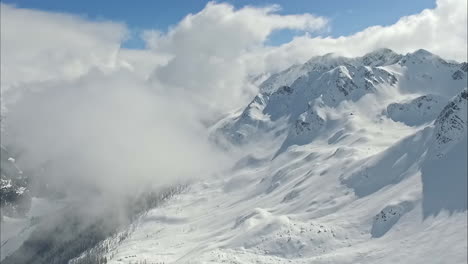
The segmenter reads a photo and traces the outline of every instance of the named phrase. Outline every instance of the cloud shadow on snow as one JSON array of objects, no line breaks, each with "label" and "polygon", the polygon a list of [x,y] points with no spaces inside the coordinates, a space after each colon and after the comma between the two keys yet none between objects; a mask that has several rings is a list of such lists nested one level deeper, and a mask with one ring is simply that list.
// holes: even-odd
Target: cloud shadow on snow
[{"label": "cloud shadow on snow", "polygon": [[423,216],[426,218],[432,215],[436,216],[441,210],[448,210],[450,213],[467,210],[467,137],[464,137],[447,155],[439,159],[431,160],[427,159],[422,165],[421,171],[422,175],[423,191]]}]

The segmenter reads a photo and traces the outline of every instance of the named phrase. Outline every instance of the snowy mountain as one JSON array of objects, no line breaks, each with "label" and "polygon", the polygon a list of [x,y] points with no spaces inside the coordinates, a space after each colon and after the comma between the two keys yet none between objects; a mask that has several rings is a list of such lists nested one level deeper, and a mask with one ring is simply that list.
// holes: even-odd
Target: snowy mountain
[{"label": "snowy mountain", "polygon": [[[337,108],[341,103],[341,108],[350,106],[350,102],[355,102],[366,95],[380,97],[389,108],[384,110],[391,119],[408,124],[433,121],[450,97],[466,86],[466,65],[447,62],[439,57],[423,50],[402,56],[387,49],[381,49],[368,54],[362,57],[353,59],[335,56],[331,54],[313,58],[303,65],[292,67],[280,73],[273,75],[260,85],[261,92],[257,96],[240,115],[224,120],[218,129],[223,138],[225,134],[230,141],[236,144],[248,142],[258,135],[262,136],[266,131],[279,127],[278,120],[287,119],[289,133],[284,148],[293,144],[303,144],[309,142],[321,127],[326,123],[328,108]],[[351,110],[344,116],[354,115]]]},{"label": "snowy mountain", "polygon": [[127,263],[139,261],[171,263],[455,263],[466,262],[467,209],[466,198],[466,129],[467,80],[466,63],[449,62],[424,50],[400,56],[389,49],[381,49],[359,58],[345,58],[330,54],[313,58],[303,65],[297,65],[271,76],[260,85],[260,92],[244,110],[221,121],[213,128],[212,139],[226,148],[244,151],[243,156],[231,170],[219,175],[202,179],[161,207],[151,210],[133,223],[129,237],[121,242],[111,238],[102,243],[112,248],[106,255],[112,263]]},{"label": "snowy mountain", "polygon": [[467,256],[467,64],[447,61],[425,50],[402,55],[387,49],[381,49],[357,58],[348,58],[329,54],[312,58],[304,64],[296,65],[270,76],[259,85],[259,93],[243,110],[223,119],[212,128],[211,140],[240,157],[233,168],[215,175],[202,177],[164,203],[139,216],[132,224],[106,239],[69,263],[90,263],[90,258],[105,259],[107,263],[466,263]]}]

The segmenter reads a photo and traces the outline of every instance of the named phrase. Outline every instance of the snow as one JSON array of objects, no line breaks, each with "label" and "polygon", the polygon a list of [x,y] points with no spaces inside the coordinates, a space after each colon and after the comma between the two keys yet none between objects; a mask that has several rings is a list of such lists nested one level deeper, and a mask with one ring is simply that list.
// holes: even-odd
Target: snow
[{"label": "snow", "polygon": [[398,103],[393,103],[389,105],[386,110],[388,116],[393,120],[398,122],[402,122],[410,126],[416,126],[421,125],[425,123],[433,121],[445,106],[447,103],[447,99],[443,97],[429,94],[429,95],[420,96],[412,100]]},{"label": "snow", "polygon": [[126,231],[130,235],[121,241],[115,236],[105,242],[112,245],[106,256],[110,263],[134,263],[141,260],[150,263],[465,263],[467,258],[466,149],[467,140],[466,103],[466,71],[451,77],[466,65],[447,62],[423,49],[403,56],[383,48],[360,58],[346,58],[328,54],[272,75],[260,85],[261,91],[244,110],[230,115],[213,127],[212,138],[235,153],[244,153],[232,169],[197,180],[182,193],[138,218]]}]

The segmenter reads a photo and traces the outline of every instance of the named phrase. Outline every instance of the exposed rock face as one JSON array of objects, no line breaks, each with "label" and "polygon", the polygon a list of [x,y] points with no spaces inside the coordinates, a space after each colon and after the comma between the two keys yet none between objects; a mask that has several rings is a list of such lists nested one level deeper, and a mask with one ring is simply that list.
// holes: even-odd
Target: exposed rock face
[{"label": "exposed rock face", "polygon": [[28,188],[28,179],[16,165],[14,160],[3,146],[1,146],[1,163],[0,170],[1,174],[0,183],[0,198],[2,215],[15,216],[24,216],[30,208],[31,202],[31,197]]},{"label": "exposed rock face", "polygon": [[387,206],[378,213],[374,218],[372,227],[371,232],[372,237],[380,237],[384,235],[392,228],[392,226],[396,224],[400,217],[413,208],[413,205],[409,202],[403,202],[401,203]]},{"label": "exposed rock face", "polygon": [[373,52],[369,53],[361,58],[363,64],[367,66],[371,66],[375,67],[380,66],[384,66],[394,64],[398,62],[403,56],[394,52],[393,51],[389,49],[383,48],[384,49],[379,49]]},{"label": "exposed rock face", "polygon": [[429,94],[429,95],[420,96],[412,100],[407,102],[397,103],[393,103],[387,106],[387,115],[393,120],[398,122],[402,122],[406,124],[411,126],[420,125],[434,120],[438,116],[440,112],[446,104],[446,98],[436,95]]},{"label": "exposed rock face", "polygon": [[455,80],[460,80],[464,79],[465,75],[461,70],[457,70],[457,71],[453,73],[452,78]]},{"label": "exposed rock face", "polygon": [[456,96],[447,104],[438,117],[435,122],[435,139],[436,143],[435,148],[436,152],[435,155],[439,156],[443,156],[446,151],[454,144],[466,136],[467,130],[467,104],[468,92],[466,87],[460,94]]},{"label": "exposed rock face", "polygon": [[468,72],[468,63],[467,62],[463,62],[460,69],[464,72]]}]

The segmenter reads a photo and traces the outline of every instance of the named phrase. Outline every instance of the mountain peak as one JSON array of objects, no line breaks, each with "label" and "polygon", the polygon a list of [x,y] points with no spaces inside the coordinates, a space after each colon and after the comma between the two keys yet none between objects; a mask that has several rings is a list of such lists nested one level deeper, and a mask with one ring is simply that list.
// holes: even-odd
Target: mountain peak
[{"label": "mountain peak", "polygon": [[313,57],[303,65],[303,69],[307,71],[308,72],[314,71],[321,72],[325,72],[330,70],[336,67],[344,65],[353,65],[355,59],[353,59],[341,56],[335,53],[329,53],[327,54]]},{"label": "mountain peak", "polygon": [[310,59],[306,64],[316,64],[331,65],[338,64],[345,61],[348,61],[349,59],[339,55],[335,53],[327,53],[327,54],[319,56],[315,56]]},{"label": "mountain peak", "polygon": [[392,50],[388,48],[379,48],[375,50],[366,54],[365,56],[372,55],[389,54],[393,54],[391,55],[396,54],[394,55],[398,54],[396,53]]},{"label": "mountain peak", "polygon": [[424,49],[419,49],[414,52],[409,54],[412,54],[413,56],[424,57],[430,56],[434,56],[435,55],[430,52]]},{"label": "mountain peak", "polygon": [[411,53],[408,53],[404,56],[400,62],[402,64],[427,64],[425,63],[434,64],[442,64],[456,66],[459,64],[457,62],[453,62],[447,61],[437,55],[430,52],[424,49],[419,49]]},{"label": "mountain peak", "polygon": [[356,66],[362,65],[375,67],[382,66],[390,65],[398,62],[403,56],[394,52],[393,50],[386,48],[380,48],[368,53],[361,57],[355,58],[349,58],[341,56],[335,53],[328,53],[324,55],[312,57],[305,65],[319,65],[329,67],[336,67],[342,65],[350,64]]},{"label": "mountain peak", "polygon": [[376,50],[375,50],[365,55],[360,59],[363,64],[367,66],[381,66],[390,65],[395,63],[399,60],[401,59],[402,55],[396,53],[392,50],[387,48],[381,48]]},{"label": "mountain peak", "polygon": [[434,60],[434,59],[438,60],[442,60],[440,57],[424,49],[419,49],[411,53],[406,54],[406,56],[404,57],[411,58],[422,61],[430,60]]}]

